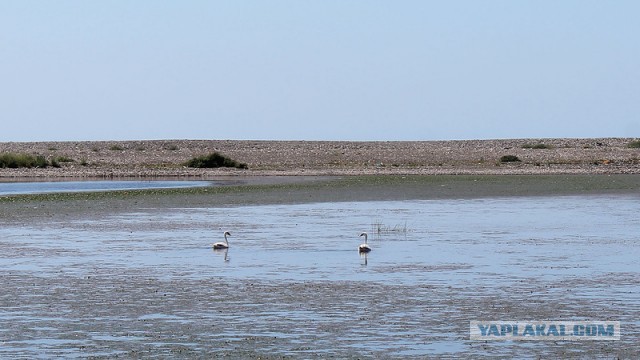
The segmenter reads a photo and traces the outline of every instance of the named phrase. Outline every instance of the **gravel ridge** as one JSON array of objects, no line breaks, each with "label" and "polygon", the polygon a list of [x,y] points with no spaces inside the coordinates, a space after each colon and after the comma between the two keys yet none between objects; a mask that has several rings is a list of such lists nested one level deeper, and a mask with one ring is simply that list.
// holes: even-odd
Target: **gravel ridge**
[{"label": "gravel ridge", "polygon": [[[425,141],[282,141],[260,140],[172,140],[104,141],[26,142],[0,142],[0,153],[22,153],[45,156],[49,160],[56,159],[61,167],[40,169],[0,169],[0,178],[113,177],[196,177],[203,178],[234,175],[250,176],[281,175],[328,175],[413,174],[419,175],[460,174],[640,174],[640,149],[627,146],[637,140],[632,138],[589,138],[583,139],[555,138],[551,139],[516,139]],[[183,164],[192,157],[208,154],[217,151],[235,160],[248,164],[249,170],[229,169],[189,169]],[[520,162],[503,163],[499,160],[503,155],[516,155]]]}]

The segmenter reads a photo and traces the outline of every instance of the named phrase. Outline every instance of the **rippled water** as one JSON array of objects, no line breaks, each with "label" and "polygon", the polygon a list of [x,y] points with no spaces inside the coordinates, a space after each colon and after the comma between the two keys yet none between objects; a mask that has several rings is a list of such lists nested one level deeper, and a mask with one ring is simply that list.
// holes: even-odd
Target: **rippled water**
[{"label": "rippled water", "polygon": [[[0,274],[12,277],[37,278],[34,282],[64,287],[92,288],[81,279],[94,279],[105,286],[122,287],[126,296],[150,286],[171,287],[166,305],[145,303],[124,318],[138,323],[125,332],[86,330],[65,356],[74,355],[73,349],[87,348],[99,353],[103,342],[110,344],[109,349],[125,349],[150,342],[145,324],[162,324],[187,338],[174,342],[194,352],[212,351],[207,345],[223,339],[240,349],[245,344],[272,353],[296,356],[421,356],[431,354],[482,355],[485,350],[500,354],[519,354],[523,347],[546,351],[549,344],[493,344],[483,347],[468,340],[468,322],[492,316],[498,319],[529,320],[589,318],[622,321],[623,344],[637,343],[640,337],[639,265],[640,196],[568,196],[560,197],[521,197],[453,200],[360,202],[218,208],[145,209],[141,211],[67,223],[46,223],[35,226],[0,228]],[[44,355],[71,348],[61,320],[42,321],[44,303],[25,294],[25,303],[15,303],[12,310],[0,309],[0,318],[11,322],[19,335],[0,331],[0,355],[5,351]],[[223,320],[209,315],[224,313],[218,302],[194,304],[179,292],[192,292],[191,298],[217,299],[236,309]],[[367,231],[372,252],[365,257],[357,253],[361,231]],[[222,231],[231,231],[229,251],[213,251],[210,243],[223,240]],[[85,317],[72,307],[65,313],[50,315],[72,320]],[[216,327],[216,336],[194,329],[195,323]],[[174,343],[164,338],[155,339],[156,351]],[[577,345],[570,343],[553,346],[572,350]],[[108,307],[103,298],[96,306]],[[361,305],[363,314],[354,317]]]}]

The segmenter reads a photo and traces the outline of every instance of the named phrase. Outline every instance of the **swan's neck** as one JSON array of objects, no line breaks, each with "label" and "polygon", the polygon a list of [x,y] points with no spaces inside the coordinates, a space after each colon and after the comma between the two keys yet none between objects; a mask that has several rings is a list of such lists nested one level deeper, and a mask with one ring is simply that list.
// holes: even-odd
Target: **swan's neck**
[{"label": "swan's neck", "polygon": [[228,243],[227,234],[224,234],[225,243],[228,245]]},{"label": "swan's neck", "polygon": [[367,244],[367,237],[368,237],[366,233],[364,235],[363,233],[364,239],[364,243]]}]

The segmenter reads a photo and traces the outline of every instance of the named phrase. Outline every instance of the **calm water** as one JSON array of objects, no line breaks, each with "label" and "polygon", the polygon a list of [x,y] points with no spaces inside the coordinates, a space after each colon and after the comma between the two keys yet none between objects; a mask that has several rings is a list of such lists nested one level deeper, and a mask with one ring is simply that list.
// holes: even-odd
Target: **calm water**
[{"label": "calm water", "polygon": [[68,192],[106,191],[119,190],[137,190],[148,189],[171,188],[181,188],[188,187],[209,186],[213,183],[209,181],[176,181],[156,180],[150,181],[128,180],[123,181],[113,180],[104,180],[100,181],[69,181],[47,182],[0,182],[0,196],[6,195],[33,194]]},{"label": "calm water", "polygon": [[[219,208],[150,209],[92,220],[22,226],[6,226],[0,229],[0,274],[19,274],[43,279],[84,279],[104,273],[127,282],[127,273],[173,286],[200,287],[203,294],[214,295],[205,285],[217,281],[237,308],[235,315],[224,322],[226,336],[239,342],[270,336],[279,344],[270,350],[267,342],[253,344],[269,351],[293,356],[335,349],[337,355],[403,356],[435,354],[483,355],[479,344],[468,341],[468,321],[487,315],[503,319],[567,319],[604,316],[622,322],[623,336],[631,345],[640,339],[639,258],[640,196],[567,196],[563,197],[520,197],[458,200],[359,202]],[[79,346],[60,334],[61,325],[34,331],[28,324],[43,315],[36,303],[0,313],[0,317],[24,323],[18,330],[29,334],[28,339],[14,340],[9,333],[0,333],[0,349],[34,355],[50,355],[50,350]],[[388,319],[372,328],[354,317],[353,331],[368,335],[357,338],[358,348],[346,333],[338,336],[320,324],[334,317],[351,317],[354,305],[348,301],[349,291],[340,288],[365,284],[359,296],[373,308],[385,310],[378,315]],[[146,322],[211,322],[211,326],[222,326],[204,310],[179,311],[169,308],[148,312]],[[83,338],[82,347],[97,346],[104,337],[113,338],[111,348],[149,341],[144,331],[130,330],[131,339],[112,331]],[[300,312],[299,295],[311,284],[320,288],[316,294],[320,302],[313,312]],[[526,344],[500,343],[487,346],[497,354],[517,354],[525,345],[543,351],[548,344]],[[485,310],[481,304],[486,301],[494,306],[503,297],[523,306],[521,310]],[[267,287],[273,294],[270,300],[236,292],[251,286]],[[209,244],[221,240],[224,229],[231,232],[229,251],[213,251]],[[366,258],[357,253],[361,232],[367,230],[372,251]],[[547,307],[526,305],[530,293],[554,299]],[[205,339],[194,336],[182,345],[199,350]],[[431,324],[447,330],[447,323],[455,323],[455,331],[435,335]],[[289,287],[302,287],[297,294],[279,294]],[[565,297],[571,292],[574,303]],[[278,312],[271,308],[279,302]]]}]

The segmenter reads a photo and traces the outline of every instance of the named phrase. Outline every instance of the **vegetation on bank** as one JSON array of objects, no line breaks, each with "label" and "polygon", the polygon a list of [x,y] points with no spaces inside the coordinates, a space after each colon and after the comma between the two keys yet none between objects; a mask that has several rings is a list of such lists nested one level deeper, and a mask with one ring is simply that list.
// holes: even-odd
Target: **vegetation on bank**
[{"label": "vegetation on bank", "polygon": [[509,162],[518,162],[522,161],[516,156],[514,155],[505,155],[500,158],[500,162],[504,163]]},{"label": "vegetation on bank", "polygon": [[45,168],[51,165],[49,161],[48,162],[44,156],[25,154],[5,153],[0,154],[0,168]]},{"label": "vegetation on bank", "polygon": [[196,168],[214,168],[225,167],[243,169],[248,169],[248,165],[229,158],[217,152],[214,152],[210,154],[192,158],[191,160],[187,161],[185,165],[189,167]]},{"label": "vegetation on bank", "polygon": [[627,146],[629,148],[640,148],[640,140],[638,140],[630,142]]},{"label": "vegetation on bank", "polygon": [[[13,169],[22,168],[45,168],[49,167],[60,168],[62,163],[75,163],[75,160],[66,156],[59,156],[53,157],[49,160],[43,156],[20,153],[0,153],[0,168],[9,168]],[[84,166],[88,165],[85,159],[83,159],[80,164]]]},{"label": "vegetation on bank", "polygon": [[537,143],[533,144],[531,143],[527,143],[523,145],[522,148],[527,149],[551,149],[552,147],[553,146],[542,143]]},{"label": "vegetation on bank", "polygon": [[[50,167],[59,168],[68,163],[73,163],[82,166],[89,166],[89,162],[84,158],[77,160],[64,155],[52,156],[47,157],[39,155],[32,155],[24,153],[0,153],[0,168],[45,168]],[[207,155],[195,157],[181,164],[181,165],[193,168],[226,168],[249,169],[248,164],[237,161],[218,152],[214,152]],[[507,155],[500,158],[500,162],[517,162],[522,161],[515,156],[511,155]],[[125,149],[123,146],[115,145],[109,149],[113,151],[121,151]],[[170,146],[162,149],[166,150],[173,150],[179,148]],[[394,163],[390,166],[396,167],[400,167],[404,165]],[[418,167],[421,165],[415,164],[410,164],[409,167]],[[50,148],[51,152],[57,150],[57,148]],[[95,147],[93,150],[98,151]],[[380,164],[381,167],[385,165]]]}]

